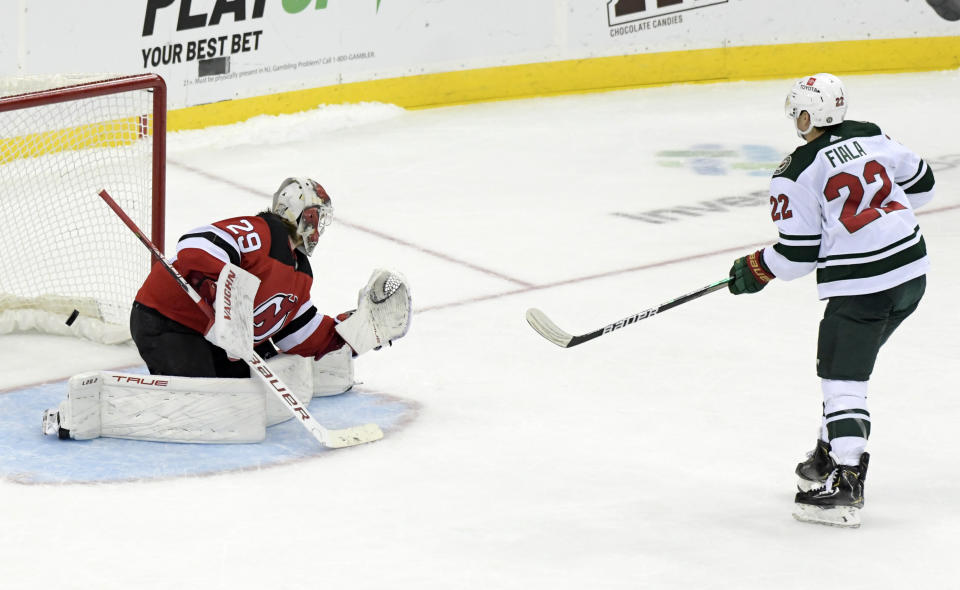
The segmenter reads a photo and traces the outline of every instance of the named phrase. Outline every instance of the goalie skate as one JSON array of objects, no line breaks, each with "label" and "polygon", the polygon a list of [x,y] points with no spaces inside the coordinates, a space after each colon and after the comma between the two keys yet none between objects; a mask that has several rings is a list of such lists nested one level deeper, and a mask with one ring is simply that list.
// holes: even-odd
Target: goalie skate
[{"label": "goalie skate", "polygon": [[45,435],[51,435],[56,434],[59,428],[59,418],[57,410],[51,410],[49,409],[44,411],[42,419],[42,433]]},{"label": "goalie skate", "polygon": [[60,427],[60,418],[58,409],[48,409],[44,411],[42,419],[42,432],[44,436],[57,435],[59,439],[69,439],[69,431]]}]

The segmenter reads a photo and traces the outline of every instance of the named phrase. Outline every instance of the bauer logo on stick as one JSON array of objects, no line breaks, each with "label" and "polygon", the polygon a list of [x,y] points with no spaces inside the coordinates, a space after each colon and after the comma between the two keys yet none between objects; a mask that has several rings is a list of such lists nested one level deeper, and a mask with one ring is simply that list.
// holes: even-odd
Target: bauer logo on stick
[{"label": "bauer logo on stick", "polygon": [[658,311],[655,307],[641,312],[630,317],[620,320],[613,324],[607,325],[604,329],[604,334],[608,333],[617,329],[620,329],[637,321],[655,315]]}]

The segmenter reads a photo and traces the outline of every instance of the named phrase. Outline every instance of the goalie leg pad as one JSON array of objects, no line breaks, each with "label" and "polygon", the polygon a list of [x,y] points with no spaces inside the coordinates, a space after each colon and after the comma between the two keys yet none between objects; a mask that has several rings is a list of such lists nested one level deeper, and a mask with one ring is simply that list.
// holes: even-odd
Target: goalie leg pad
[{"label": "goalie leg pad", "polygon": [[60,428],[67,430],[74,440],[87,440],[98,436],[151,441],[195,443],[242,443],[261,442],[265,437],[265,397],[261,383],[251,379],[194,378],[154,375],[148,376],[109,372],[79,374],[71,379],[67,399],[60,404]]},{"label": "goalie leg pad", "polygon": [[[337,395],[350,390],[354,384],[354,370],[352,352],[347,344],[339,349],[324,355],[320,360],[294,355],[280,354],[268,360],[267,365],[283,382],[301,404],[308,406],[312,397]],[[266,425],[270,426],[286,421],[292,417],[286,404],[275,396],[267,394],[266,399]]]},{"label": "goalie leg pad", "polygon": [[[313,395],[313,377],[311,367],[313,359],[296,355],[280,354],[266,361],[268,367],[283,383],[293,394],[297,401],[307,407]],[[275,395],[268,392],[265,396],[266,406],[266,425],[271,426],[286,421],[293,417],[289,410],[289,406]]]},{"label": "goalie leg pad", "polygon": [[373,273],[367,284],[360,292],[356,312],[336,326],[336,330],[358,355],[391,343],[408,333],[412,312],[412,300],[409,288],[405,279],[401,274],[377,268]]},{"label": "goalie leg pad", "polygon": [[102,381],[100,372],[91,372],[76,375],[69,380],[67,399],[59,404],[59,428],[70,431],[70,438],[77,440],[88,440],[101,436],[100,397]]},{"label": "goalie leg pad", "polygon": [[312,361],[313,385],[312,393],[314,397],[337,395],[349,391],[355,384],[354,364],[352,351],[349,345],[345,345],[339,349],[325,355],[318,360]]}]

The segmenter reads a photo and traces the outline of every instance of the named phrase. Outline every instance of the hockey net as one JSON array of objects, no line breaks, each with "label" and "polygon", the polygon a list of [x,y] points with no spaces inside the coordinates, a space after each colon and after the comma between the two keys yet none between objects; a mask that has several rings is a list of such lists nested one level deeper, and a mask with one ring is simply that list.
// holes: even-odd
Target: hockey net
[{"label": "hockey net", "polygon": [[[71,334],[99,342],[114,343],[129,339],[129,313],[133,298],[151,266],[150,254],[110,211],[96,193],[105,188],[141,228],[149,229],[154,244],[163,249],[165,162],[166,89],[162,78],[153,74],[122,77],[43,77],[0,79],[0,315],[0,333],[35,330],[48,333]],[[71,327],[64,322],[75,308],[81,313]]]}]

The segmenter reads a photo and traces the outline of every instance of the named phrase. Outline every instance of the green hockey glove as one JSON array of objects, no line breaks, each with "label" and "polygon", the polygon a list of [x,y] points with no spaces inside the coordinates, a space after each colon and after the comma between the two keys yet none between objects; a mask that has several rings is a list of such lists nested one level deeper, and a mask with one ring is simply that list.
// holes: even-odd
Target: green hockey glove
[{"label": "green hockey glove", "polygon": [[758,292],[765,287],[767,283],[776,277],[763,262],[762,249],[734,261],[729,274],[732,280],[728,283],[729,291],[735,295]]}]

